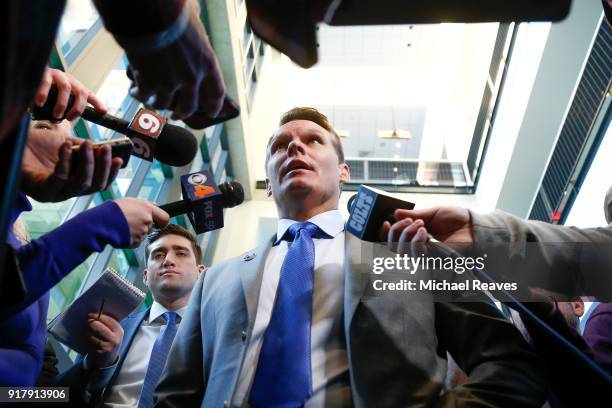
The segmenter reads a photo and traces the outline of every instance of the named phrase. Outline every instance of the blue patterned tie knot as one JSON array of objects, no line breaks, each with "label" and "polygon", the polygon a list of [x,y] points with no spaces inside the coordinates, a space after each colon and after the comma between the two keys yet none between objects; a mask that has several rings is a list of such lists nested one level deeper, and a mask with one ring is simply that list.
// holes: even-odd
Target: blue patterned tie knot
[{"label": "blue patterned tie knot", "polygon": [[293,223],[286,231],[281,240],[292,242],[298,238],[299,240],[299,235],[302,233],[308,234],[308,238],[333,238],[327,234],[316,225],[310,222]]},{"label": "blue patterned tie knot", "polygon": [[154,391],[161,376],[172,343],[177,331],[177,326],[176,322],[177,314],[174,312],[165,312],[163,316],[166,322],[166,326],[161,331],[156,340],[152,349],[140,397],[138,404],[138,408],[149,408],[153,407],[153,401]]},{"label": "blue patterned tie knot", "polygon": [[293,224],[281,238],[291,242],[281,269],[276,298],[270,321],[265,333],[250,395],[250,404],[257,408],[297,408],[302,406],[312,395],[311,344],[310,344],[315,253],[313,238],[332,238],[311,222]]}]

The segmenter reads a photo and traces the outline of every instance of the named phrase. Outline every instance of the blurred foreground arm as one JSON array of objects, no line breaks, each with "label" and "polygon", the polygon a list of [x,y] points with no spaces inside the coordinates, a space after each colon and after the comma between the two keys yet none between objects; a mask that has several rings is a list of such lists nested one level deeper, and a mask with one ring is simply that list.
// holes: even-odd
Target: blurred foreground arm
[{"label": "blurred foreground arm", "polygon": [[221,109],[225,92],[222,75],[214,52],[200,18],[199,2],[192,0],[132,0],[127,2],[116,0],[94,0],[106,27],[124,49],[133,70],[134,82],[131,92],[136,99],[154,106],[157,109],[169,109],[175,112],[175,118],[187,119],[197,110],[208,112],[214,118]]}]

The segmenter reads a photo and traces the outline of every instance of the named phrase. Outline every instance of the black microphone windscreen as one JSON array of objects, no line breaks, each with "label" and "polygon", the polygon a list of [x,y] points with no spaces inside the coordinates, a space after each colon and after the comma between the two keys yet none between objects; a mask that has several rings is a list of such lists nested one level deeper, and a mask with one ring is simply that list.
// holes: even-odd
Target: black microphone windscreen
[{"label": "black microphone windscreen", "polygon": [[158,137],[154,157],[161,162],[175,167],[184,166],[192,162],[197,152],[198,147],[197,140],[194,135],[184,128],[170,124],[166,124]]},{"label": "black microphone windscreen", "polygon": [[240,204],[244,201],[244,191],[242,186],[239,182],[235,181],[225,182],[218,186],[223,195],[223,208],[230,208]]}]

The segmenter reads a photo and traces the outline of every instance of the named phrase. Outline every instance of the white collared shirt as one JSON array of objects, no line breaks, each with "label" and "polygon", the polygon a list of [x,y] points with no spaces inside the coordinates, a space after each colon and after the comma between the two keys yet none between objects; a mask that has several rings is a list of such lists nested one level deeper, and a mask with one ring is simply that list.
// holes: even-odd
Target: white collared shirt
[{"label": "white collared shirt", "polygon": [[[163,314],[169,311],[155,300],[150,309],[148,317],[144,319],[136,332],[111,392],[103,403],[103,407],[133,407],[137,406],[153,346],[162,329],[166,324]],[[114,366],[93,372],[90,381],[90,387],[95,386],[91,382],[107,384],[113,373]],[[176,311],[178,325],[187,308],[186,306]]]},{"label": "white collared shirt", "polygon": [[[343,319],[344,277],[344,223],[340,211],[334,210],[317,215],[309,220],[334,239],[313,239],[315,250],[312,323],[311,332],[311,360],[313,395],[304,407],[318,407],[326,405],[326,388],[332,383],[348,373],[348,362],[344,338]],[[272,247],[266,259],[256,316],[251,338],[247,348],[232,405],[242,406],[248,403],[250,390],[256,369],[263,338],[271,317],[280,277],[281,268],[288,250],[288,241],[282,241],[277,245]],[[286,219],[280,219],[277,228],[277,238],[282,238],[287,229],[297,221]]]}]

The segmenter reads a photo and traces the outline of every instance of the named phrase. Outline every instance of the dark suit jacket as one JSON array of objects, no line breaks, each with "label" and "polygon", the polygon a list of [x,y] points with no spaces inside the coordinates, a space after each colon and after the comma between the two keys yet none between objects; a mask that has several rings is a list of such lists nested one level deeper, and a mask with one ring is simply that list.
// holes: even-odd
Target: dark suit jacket
[{"label": "dark suit jacket", "polygon": [[591,347],[595,360],[612,376],[612,303],[600,303],[594,309],[585,325],[584,338],[587,344]]},{"label": "dark suit jacket", "polygon": [[[546,379],[540,361],[515,328],[490,303],[434,303],[429,293],[396,293],[390,291],[373,294],[372,281],[378,277],[372,274],[371,266],[362,261],[362,243],[350,234],[346,234],[344,301],[344,329],[349,365],[352,398],[356,407],[459,406],[540,407],[546,395]],[[253,328],[266,257],[273,241],[271,240],[255,250],[210,268],[194,287],[187,312],[182,321],[171,350],[165,372],[156,390],[159,407],[218,407],[231,405],[241,368],[245,361],[245,353]],[[446,350],[469,376],[468,382],[440,396],[446,371]]]},{"label": "dark suit jacket", "polygon": [[589,366],[589,360],[599,363],[595,357],[594,352],[577,330],[569,326],[558,308],[553,305],[536,303],[526,303],[531,311],[577,349],[585,355],[582,357],[553,337],[530,319],[522,316],[523,321],[531,337],[533,345],[544,361],[547,368],[551,394],[549,398],[550,407],[557,408],[588,406],[598,406],[601,401],[612,401],[612,382]]},{"label": "dark suit jacket", "polygon": [[119,358],[114,370],[112,377],[98,395],[92,395],[91,399],[87,404],[83,399],[84,391],[89,379],[89,374],[83,365],[83,358],[81,355],[72,367],[58,376],[55,382],[57,386],[66,386],[70,387],[70,398],[73,406],[100,406],[111,392],[117,377],[121,369],[136,333],[142,322],[148,314],[149,310],[132,313],[125,318],[120,323],[124,330],[124,337],[119,352]]}]

